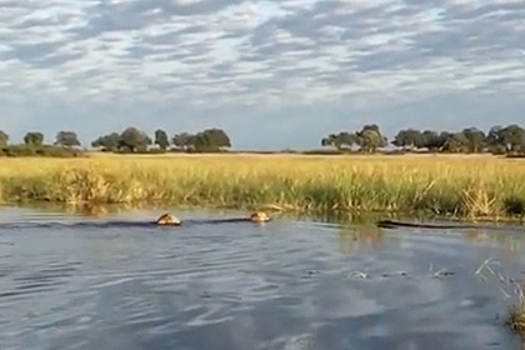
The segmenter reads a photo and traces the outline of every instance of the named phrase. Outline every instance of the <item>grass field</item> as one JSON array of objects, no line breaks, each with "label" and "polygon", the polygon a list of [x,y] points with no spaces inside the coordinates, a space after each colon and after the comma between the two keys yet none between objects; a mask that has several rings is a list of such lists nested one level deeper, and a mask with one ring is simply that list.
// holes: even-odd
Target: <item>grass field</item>
[{"label": "grass field", "polygon": [[489,156],[406,155],[402,156],[312,156],[286,155],[214,155],[122,156],[93,154],[88,158],[66,159],[34,158],[0,158],[0,200],[5,202],[30,200],[66,203],[73,205],[121,203],[130,204],[148,204],[183,205],[236,208],[259,208],[268,206],[301,212],[346,212],[357,213],[375,211],[388,211],[408,214],[422,213],[471,218],[483,218],[494,219],[511,216],[521,217],[525,212],[525,161],[521,159],[508,159]]}]

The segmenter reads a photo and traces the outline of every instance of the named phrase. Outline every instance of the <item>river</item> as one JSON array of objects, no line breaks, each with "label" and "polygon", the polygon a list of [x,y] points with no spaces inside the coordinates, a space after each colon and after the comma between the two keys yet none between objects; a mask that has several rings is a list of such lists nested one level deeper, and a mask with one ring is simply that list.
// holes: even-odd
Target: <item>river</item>
[{"label": "river", "polygon": [[[213,219],[235,217],[246,214],[235,212],[184,211],[176,213],[187,223],[179,227],[158,227],[138,224],[155,218],[161,212],[150,210],[132,210],[100,218],[57,211],[4,207],[0,209],[0,350],[108,349],[179,349],[183,350],[314,349],[336,350],[341,349],[520,349],[520,340],[503,325],[506,309],[513,299],[512,291],[497,279],[497,274],[519,278],[523,273],[525,231],[504,228],[494,232],[451,230],[399,229],[393,230],[309,219],[278,218],[264,225],[247,222],[208,222]],[[493,274],[485,271],[476,275],[476,270],[490,257]]]}]

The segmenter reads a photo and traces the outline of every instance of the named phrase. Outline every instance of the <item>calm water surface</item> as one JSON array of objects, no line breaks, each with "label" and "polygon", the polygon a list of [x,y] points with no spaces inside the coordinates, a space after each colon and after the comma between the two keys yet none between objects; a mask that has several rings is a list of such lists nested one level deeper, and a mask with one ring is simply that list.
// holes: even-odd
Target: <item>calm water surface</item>
[{"label": "calm water surface", "polygon": [[232,350],[239,349],[302,349],[520,349],[519,340],[503,326],[502,318],[509,303],[495,278],[482,281],[473,273],[489,256],[500,261],[499,272],[519,278],[524,265],[524,233],[510,229],[498,233],[422,230],[383,230],[322,222],[279,219],[263,226],[247,222],[212,224],[205,220],[239,216],[235,213],[181,212],[180,217],[191,219],[186,226],[165,228],[111,222],[152,220],[159,212],[137,211],[97,218],[2,207],[0,211],[0,349],[130,349]]}]

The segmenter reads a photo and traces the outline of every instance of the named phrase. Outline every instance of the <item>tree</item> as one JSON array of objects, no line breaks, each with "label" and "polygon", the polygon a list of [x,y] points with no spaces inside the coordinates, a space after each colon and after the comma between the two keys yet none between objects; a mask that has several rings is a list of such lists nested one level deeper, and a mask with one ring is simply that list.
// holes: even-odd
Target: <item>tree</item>
[{"label": "tree", "polygon": [[462,131],[462,134],[467,138],[468,142],[468,152],[472,153],[476,153],[481,152],[485,148],[486,142],[486,136],[484,132],[479,130],[474,127],[470,127],[472,128],[467,128]]},{"label": "tree", "polygon": [[339,144],[337,135],[333,134],[331,134],[321,140],[321,146],[325,147],[326,146],[333,146],[337,148],[338,150],[340,147],[340,142]]},{"label": "tree", "polygon": [[488,134],[487,135],[486,141],[489,148],[493,151],[500,152],[504,152],[506,151],[504,142],[501,133],[502,127],[500,126],[495,126],[490,129]]},{"label": "tree", "polygon": [[342,132],[338,134],[331,134],[321,140],[321,146],[333,146],[340,150],[344,148],[343,146],[348,146],[346,147],[351,148],[354,144],[358,144],[358,139],[356,135],[352,133]]},{"label": "tree", "polygon": [[8,140],[9,140],[9,136],[4,132],[1,129],[0,132],[0,147],[4,147],[7,146]]},{"label": "tree", "polygon": [[151,140],[146,133],[134,127],[129,127],[123,131],[120,136],[119,149],[126,149],[132,152],[139,150],[143,151],[147,149],[148,145],[151,145]]},{"label": "tree", "polygon": [[321,146],[333,146],[340,150],[344,148],[344,146],[351,148],[354,144],[359,146],[364,151],[373,152],[378,148],[383,147],[387,145],[387,138],[382,135],[377,125],[374,124],[370,125],[365,125],[361,131],[354,133],[342,132],[338,134],[331,134],[321,140]]},{"label": "tree", "polygon": [[115,132],[110,134],[102,136],[98,138],[94,141],[91,143],[92,147],[101,147],[106,151],[117,151],[120,145],[120,135]]},{"label": "tree", "polygon": [[338,136],[342,145],[346,146],[349,148],[350,148],[355,144],[357,145],[359,141],[357,136],[355,133],[341,132]]},{"label": "tree", "polygon": [[231,147],[230,139],[224,131],[220,129],[212,128],[214,129],[208,129],[198,133],[192,138],[190,138],[190,142],[195,149],[202,150],[218,150],[224,147]]},{"label": "tree", "polygon": [[392,142],[392,144],[398,147],[408,148],[410,149],[423,147],[424,143],[424,138],[420,131],[412,129],[408,129],[406,130],[402,130],[397,134]]},{"label": "tree", "polygon": [[168,147],[169,145],[169,141],[167,133],[164,131],[159,129],[155,131],[155,144],[157,144],[160,148],[161,149],[165,151]]},{"label": "tree", "polygon": [[487,137],[487,142],[492,151],[514,152],[512,153],[525,151],[525,130],[519,126],[515,124],[503,128],[500,126],[492,127]]},{"label": "tree", "polygon": [[174,135],[172,139],[172,144],[179,149],[187,150],[191,149],[205,151],[215,151],[227,147],[231,147],[231,143],[229,138],[225,132],[220,129],[214,128],[205,130],[193,135],[186,133],[186,132]]},{"label": "tree", "polygon": [[513,124],[508,126],[501,130],[501,137],[505,146],[506,150],[510,152],[521,152],[525,150],[525,130],[517,125]]},{"label": "tree", "polygon": [[80,146],[80,142],[79,141],[76,133],[71,131],[61,131],[57,133],[55,145],[60,145],[69,148],[75,146]]},{"label": "tree", "polygon": [[443,149],[445,151],[456,153],[468,152],[470,143],[467,137],[462,133],[456,133],[452,134],[449,134],[444,144]]},{"label": "tree", "polygon": [[43,144],[44,136],[42,133],[38,132],[29,132],[25,135],[24,140],[25,144],[29,146],[38,147],[42,145]]},{"label": "tree", "polygon": [[365,125],[362,130],[356,133],[356,135],[358,138],[358,143],[362,150],[366,152],[375,152],[377,148],[385,147],[387,144],[387,138],[382,135],[378,126],[374,124],[370,125]]},{"label": "tree", "polygon": [[422,137],[423,147],[425,147],[430,151],[436,151],[440,150],[443,146],[444,142],[442,138],[436,131],[429,130],[425,130],[422,134]]},{"label": "tree", "polygon": [[177,134],[173,136],[172,140],[172,144],[176,147],[181,149],[186,150],[190,147],[190,141],[191,135],[185,132],[179,134]]},{"label": "tree", "polygon": [[440,150],[444,150],[445,147],[448,140],[452,137],[453,137],[454,133],[448,132],[449,131],[444,131],[440,133],[439,138],[439,148]]}]

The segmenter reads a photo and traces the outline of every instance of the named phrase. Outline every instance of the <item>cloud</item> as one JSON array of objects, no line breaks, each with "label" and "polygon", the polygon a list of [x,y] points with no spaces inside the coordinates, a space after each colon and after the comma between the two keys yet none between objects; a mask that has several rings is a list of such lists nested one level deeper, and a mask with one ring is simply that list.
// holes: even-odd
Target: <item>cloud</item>
[{"label": "cloud", "polygon": [[[47,113],[64,114],[76,109],[99,111],[100,117],[94,115],[92,133],[111,127],[153,118],[160,123],[168,120],[157,111],[174,110],[172,124],[183,125],[225,124],[237,134],[242,135],[241,128],[273,115],[278,119],[284,136],[292,134],[298,118],[289,115],[293,111],[304,110],[304,125],[315,125],[327,119],[333,121],[328,127],[339,127],[347,114],[357,115],[348,125],[358,124],[372,115],[379,123],[392,124],[392,120],[376,112],[413,105],[419,106],[440,96],[468,101],[473,97],[505,96],[513,120],[524,99],[525,69],[523,62],[525,55],[525,3],[515,0],[483,2],[470,0],[393,0],[375,1],[353,0],[176,0],[110,0],[106,1],[26,0],[22,1],[0,0],[0,96],[10,114],[4,120],[25,114],[29,124],[39,125],[41,120],[55,118]],[[207,117],[211,112],[224,116],[222,121]],[[323,110],[337,111],[325,119],[320,116]],[[130,113],[127,117],[111,115],[114,110]],[[39,101],[45,101],[47,108],[35,109]],[[275,132],[273,124],[266,129],[268,134]],[[61,128],[58,122],[48,128]],[[465,121],[476,125],[476,119]],[[76,118],[64,115],[61,119]]]}]

